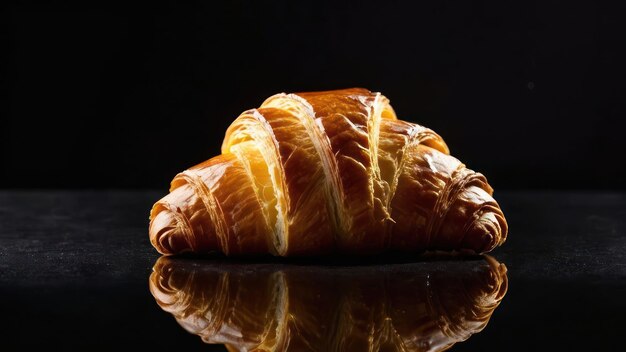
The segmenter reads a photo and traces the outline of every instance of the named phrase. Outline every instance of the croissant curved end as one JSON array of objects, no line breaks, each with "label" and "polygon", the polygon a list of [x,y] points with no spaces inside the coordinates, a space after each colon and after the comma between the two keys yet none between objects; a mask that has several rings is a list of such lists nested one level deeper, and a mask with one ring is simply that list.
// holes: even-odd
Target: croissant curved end
[{"label": "croissant curved end", "polygon": [[188,237],[184,228],[181,228],[179,219],[181,215],[160,203],[156,204],[151,212],[150,231],[149,229],[151,243],[156,248],[159,253],[166,255],[188,251],[191,251],[192,249],[188,242]]},{"label": "croissant curved end", "polygon": [[473,238],[480,242],[475,245],[475,248],[479,248],[479,253],[484,253],[492,250],[501,243],[505,241],[507,235],[506,230],[506,222],[502,216],[497,216],[497,214],[492,212],[486,212],[480,216],[480,217],[473,221],[467,233],[467,237]]},{"label": "croissant curved end", "polygon": [[508,225],[501,209],[492,196],[493,191],[487,182],[484,176],[480,175],[475,185],[469,184],[460,194],[451,212],[452,213],[456,212],[470,214],[468,223],[464,229],[463,239],[461,243],[461,248],[471,249],[478,254],[488,253],[505,242],[508,232]]}]

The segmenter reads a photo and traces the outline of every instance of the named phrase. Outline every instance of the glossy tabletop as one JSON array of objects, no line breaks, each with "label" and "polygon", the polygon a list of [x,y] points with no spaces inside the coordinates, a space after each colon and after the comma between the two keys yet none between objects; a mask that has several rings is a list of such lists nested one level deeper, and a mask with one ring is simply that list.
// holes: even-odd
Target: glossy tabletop
[{"label": "glossy tabletop", "polygon": [[[238,347],[253,346],[260,339],[280,340],[289,337],[294,350],[358,349],[370,335],[388,349],[403,343],[405,350],[436,350],[454,342],[452,351],[570,350],[574,349],[615,350],[626,331],[626,194],[605,192],[498,191],[496,195],[511,226],[507,242],[488,256],[387,256],[375,258],[314,258],[295,260],[268,258],[233,259],[216,257],[162,259],[149,243],[147,233],[149,208],[164,193],[152,191],[0,191],[0,306],[4,315],[0,323],[3,351],[34,347],[67,350],[108,350],[130,346],[147,350],[224,351],[225,346],[202,341],[241,343]],[[285,323],[276,323],[275,315],[286,317]]]}]

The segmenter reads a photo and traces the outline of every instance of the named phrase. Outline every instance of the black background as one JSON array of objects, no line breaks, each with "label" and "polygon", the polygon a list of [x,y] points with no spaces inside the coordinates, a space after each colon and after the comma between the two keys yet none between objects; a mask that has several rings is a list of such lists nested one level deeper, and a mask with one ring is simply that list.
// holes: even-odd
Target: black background
[{"label": "black background", "polygon": [[203,1],[190,6],[137,8],[90,5],[11,4],[4,11],[8,53],[3,64],[0,183],[5,188],[166,188],[175,173],[217,154],[226,127],[241,111],[257,106],[273,93],[362,86],[389,96],[400,118],[425,124],[444,136],[454,154],[471,168],[483,172],[496,189],[550,188],[555,189],[624,189],[624,99],[626,91],[624,3],[569,1],[520,1],[513,4],[501,1],[357,2],[299,2]]}]

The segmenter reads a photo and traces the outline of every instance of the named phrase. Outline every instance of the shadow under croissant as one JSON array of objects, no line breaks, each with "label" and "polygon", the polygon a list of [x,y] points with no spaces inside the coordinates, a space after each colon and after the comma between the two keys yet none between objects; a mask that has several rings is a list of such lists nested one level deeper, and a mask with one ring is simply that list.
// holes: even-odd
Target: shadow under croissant
[{"label": "shadow under croissant", "polygon": [[285,265],[280,263],[240,264],[228,262],[192,260],[180,258],[161,257],[156,263],[150,278],[150,290],[160,307],[173,315],[184,329],[201,337],[205,343],[223,344],[230,351],[442,351],[482,330],[503,298],[507,290],[506,267],[488,255],[469,260],[435,261],[418,263],[366,266]]}]

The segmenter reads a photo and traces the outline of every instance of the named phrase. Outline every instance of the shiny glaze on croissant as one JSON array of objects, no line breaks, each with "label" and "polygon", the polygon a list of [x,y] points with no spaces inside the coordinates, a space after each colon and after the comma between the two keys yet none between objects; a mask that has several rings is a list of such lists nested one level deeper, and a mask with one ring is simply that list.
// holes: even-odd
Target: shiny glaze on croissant
[{"label": "shiny glaze on croissant", "polygon": [[162,254],[220,251],[228,255],[267,253],[282,256],[313,255],[332,253],[373,254],[387,251],[468,250],[478,253],[488,252],[506,240],[507,224],[499,205],[492,197],[492,189],[483,175],[470,170],[452,156],[442,138],[431,130],[416,124],[399,120],[384,95],[363,89],[356,88],[333,91],[273,95],[258,108],[245,111],[228,128],[222,147],[222,154],[178,174],[172,182],[170,193],[155,204],[151,212],[150,237],[152,245]]},{"label": "shiny glaze on croissant", "polygon": [[225,345],[231,351],[442,351],[480,331],[485,327],[507,291],[506,267],[488,256],[483,260],[414,263],[356,267],[320,266],[301,266],[273,264],[235,263],[220,263],[161,257],[154,266],[150,281],[150,289],[159,306],[173,315],[181,326],[189,332],[200,336],[205,343]]}]

